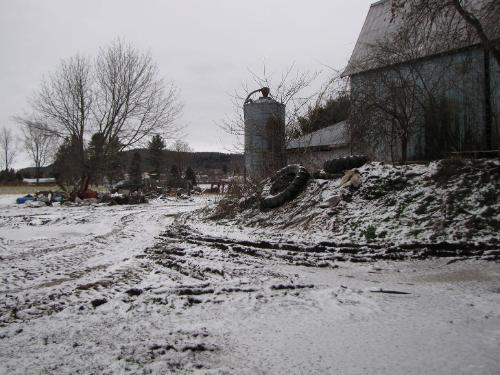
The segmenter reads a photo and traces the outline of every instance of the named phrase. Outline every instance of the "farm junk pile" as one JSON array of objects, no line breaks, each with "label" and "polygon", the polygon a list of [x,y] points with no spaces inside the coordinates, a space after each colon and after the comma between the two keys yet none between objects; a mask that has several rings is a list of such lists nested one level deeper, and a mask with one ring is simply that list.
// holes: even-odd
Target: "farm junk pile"
[{"label": "farm junk pile", "polygon": [[33,194],[29,194],[17,198],[16,201],[17,204],[26,204],[31,207],[46,206],[50,206],[55,203],[57,204],[61,204],[69,200],[69,195],[64,192],[58,191],[40,191]]},{"label": "farm junk pile", "polygon": [[96,204],[119,205],[138,204],[147,203],[147,199],[144,193],[140,191],[127,192],[126,194],[116,192],[114,193],[103,193],[88,189],[78,193],[73,193],[69,194],[61,191],[40,191],[33,194],[29,194],[17,198],[15,203],[24,205],[27,207],[39,207],[56,205],[75,206],[80,206]]},{"label": "farm junk pile", "polygon": [[328,241],[337,243],[375,246],[433,246],[437,244],[448,244],[451,249],[459,245],[463,247],[478,246],[487,249],[500,247],[500,159],[465,160],[461,159],[446,159],[425,164],[395,165],[378,162],[367,163],[363,157],[336,159],[325,164],[324,169],[313,173],[310,179],[303,167],[289,166],[281,170],[272,178],[245,190],[242,196],[227,197],[211,209],[205,209],[198,214],[207,222],[216,223],[223,221],[225,225],[234,225],[274,237],[298,238],[315,242]]},{"label": "farm junk pile", "polygon": [[34,200],[34,196],[30,194],[27,194],[27,195],[19,197],[16,199],[16,203],[19,204],[23,204],[29,201],[33,201]]},{"label": "farm junk pile", "polygon": [[147,198],[141,191],[135,191],[128,194],[122,194],[117,192],[110,194],[103,194],[100,199],[101,203],[109,203],[109,205],[113,205],[140,204],[147,203]]}]

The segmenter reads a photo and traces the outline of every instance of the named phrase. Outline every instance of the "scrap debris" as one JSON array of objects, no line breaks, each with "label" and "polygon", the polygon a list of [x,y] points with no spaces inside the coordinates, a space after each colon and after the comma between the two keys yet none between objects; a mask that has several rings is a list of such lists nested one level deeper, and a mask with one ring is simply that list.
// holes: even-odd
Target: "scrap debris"
[{"label": "scrap debris", "polygon": [[377,289],[375,290],[370,290],[371,293],[381,293],[388,294],[405,295],[409,295],[412,293],[406,292],[393,290]]}]

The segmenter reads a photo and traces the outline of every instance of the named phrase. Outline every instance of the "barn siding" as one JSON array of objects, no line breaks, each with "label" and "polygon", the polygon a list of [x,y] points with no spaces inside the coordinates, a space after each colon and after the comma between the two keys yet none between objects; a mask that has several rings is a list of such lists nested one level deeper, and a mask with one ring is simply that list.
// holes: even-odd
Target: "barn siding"
[{"label": "barn siding", "polygon": [[497,64],[495,59],[491,56],[491,66],[492,88],[492,106],[494,115],[493,122],[493,148],[500,151],[500,65]]},{"label": "barn siding", "polygon": [[[453,104],[452,116],[456,137],[455,143],[457,152],[484,150],[486,147],[485,130],[484,72],[483,51],[479,48],[463,50],[453,54],[436,56],[418,62],[418,68],[429,84],[435,84],[438,79],[442,80],[441,88],[445,92],[444,96]],[[500,75],[498,66],[492,57],[491,62],[492,104],[494,115],[493,143],[495,148],[499,146],[500,92],[499,88],[500,80]],[[408,147],[408,160],[418,160],[430,158],[426,153],[426,143],[424,130],[424,117],[422,112],[421,128],[410,140]],[[351,76],[351,88],[353,94],[363,89],[363,83],[367,80],[375,80],[377,75],[396,68],[392,67],[374,71],[361,73]],[[372,148],[366,151],[375,159],[387,161],[400,157],[399,153],[391,155],[389,144],[376,149]],[[400,65],[399,69],[405,69],[405,65]]]}]

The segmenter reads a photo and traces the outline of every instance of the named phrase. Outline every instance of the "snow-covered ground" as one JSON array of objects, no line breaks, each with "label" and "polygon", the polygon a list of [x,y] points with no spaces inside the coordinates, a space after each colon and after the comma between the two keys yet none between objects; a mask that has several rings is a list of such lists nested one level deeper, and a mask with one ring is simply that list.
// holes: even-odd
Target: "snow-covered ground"
[{"label": "snow-covered ground", "polygon": [[258,199],[247,198],[247,203],[238,196],[224,200],[215,211],[206,211],[205,218],[223,218],[230,226],[241,226],[270,235],[277,232],[286,234],[289,238],[330,241],[341,243],[367,243],[387,246],[394,245],[447,243],[456,245],[467,244],[479,244],[487,248],[500,249],[500,160],[467,160],[451,159],[422,164],[398,166],[375,162],[364,165],[358,169],[362,182],[360,188],[348,188],[340,186],[341,179],[311,179],[297,198],[272,210],[261,210]]},{"label": "snow-covered ground", "polygon": [[215,374],[500,374],[500,271],[498,263],[475,259],[463,260],[450,258],[395,262],[381,261],[365,263],[338,262],[323,251],[309,252],[290,242],[274,250],[268,240],[241,228],[228,227],[229,239],[222,225],[195,222],[183,215],[208,203],[203,197],[188,201],[154,201],[147,205],[25,208],[14,205],[12,196],[0,196],[0,374],[41,374],[206,373]]}]

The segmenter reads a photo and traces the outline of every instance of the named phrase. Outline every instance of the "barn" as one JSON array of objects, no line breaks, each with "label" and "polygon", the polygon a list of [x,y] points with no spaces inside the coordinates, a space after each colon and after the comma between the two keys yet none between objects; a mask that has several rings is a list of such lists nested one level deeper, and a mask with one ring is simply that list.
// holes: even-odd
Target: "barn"
[{"label": "barn", "polygon": [[[402,158],[403,152],[406,160],[426,160],[444,157],[455,154],[462,155],[483,155],[487,152],[497,156],[500,148],[500,68],[493,56],[484,50],[476,37],[465,35],[466,27],[457,23],[452,32],[444,38],[440,35],[426,36],[423,42],[407,53],[396,53],[385,61],[372,59],[374,47],[399,35],[403,23],[400,18],[391,16],[391,0],[382,0],[372,4],[344,74],[350,80],[352,97],[363,96],[368,99],[383,96],[386,89],[383,85],[391,75],[415,80],[414,92],[428,90],[429,95],[435,95],[433,111],[421,104],[416,96],[407,101],[405,97],[403,112],[408,117],[413,116],[408,123],[411,127],[400,142],[393,137],[399,130],[394,131],[394,124],[399,118],[388,116],[371,114],[367,103],[362,103],[361,112],[371,117],[372,126],[379,125],[378,130],[370,135],[373,142],[362,141],[353,133],[353,147],[356,152],[365,152],[375,160],[394,161]],[[485,25],[490,38],[500,45],[500,15],[495,15],[496,22]],[[399,91],[391,97],[393,101],[400,100],[410,85],[406,82],[396,87]],[[474,6],[480,9],[482,0],[471,0]],[[419,35],[409,35],[415,42]],[[352,119],[353,126],[360,123]],[[379,137],[381,133],[388,134]]]},{"label": "barn", "polygon": [[323,168],[324,162],[333,158],[342,157],[349,155],[351,151],[350,144],[350,138],[349,125],[347,121],[343,121],[291,140],[287,147],[286,152],[288,164],[301,164],[310,170],[318,170]]}]

